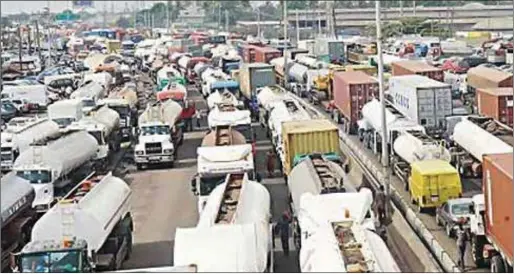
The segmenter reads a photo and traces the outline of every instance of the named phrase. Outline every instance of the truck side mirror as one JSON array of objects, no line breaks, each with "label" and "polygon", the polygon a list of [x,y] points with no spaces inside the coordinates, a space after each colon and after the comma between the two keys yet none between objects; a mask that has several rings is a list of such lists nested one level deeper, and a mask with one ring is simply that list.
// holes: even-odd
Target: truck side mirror
[{"label": "truck side mirror", "polygon": [[16,261],[16,257],[15,254],[11,253],[9,255],[9,262],[11,270],[13,273],[16,272],[18,272]]},{"label": "truck side mirror", "polygon": [[469,211],[471,214],[475,214],[474,204],[470,204],[469,207]]},{"label": "truck side mirror", "polygon": [[192,178],[191,183],[191,190],[196,196],[197,194],[196,179],[196,176]]}]

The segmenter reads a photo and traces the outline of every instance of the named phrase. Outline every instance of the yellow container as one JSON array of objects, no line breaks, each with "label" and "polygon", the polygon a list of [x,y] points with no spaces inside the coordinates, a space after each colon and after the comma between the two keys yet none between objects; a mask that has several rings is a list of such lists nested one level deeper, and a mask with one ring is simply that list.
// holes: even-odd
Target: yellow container
[{"label": "yellow container", "polygon": [[118,53],[120,51],[121,47],[121,41],[117,40],[108,40],[106,44],[108,54],[109,53]]},{"label": "yellow container", "polygon": [[337,127],[330,121],[326,119],[315,119],[311,120],[295,121],[282,122],[282,135],[284,155],[284,174],[288,175],[292,167],[295,155],[317,153],[323,154],[328,153],[335,153],[339,154],[340,147],[339,140],[339,132]]},{"label": "yellow container", "polygon": [[369,65],[347,65],[346,67],[346,71],[362,71],[371,76],[376,76],[377,74],[377,68],[373,66]]},{"label": "yellow container", "polygon": [[428,160],[411,163],[411,173],[409,180],[411,200],[418,205],[420,209],[437,207],[439,206],[448,200],[460,197],[462,193],[462,187],[460,177],[456,169],[447,162],[440,160]]},{"label": "yellow container", "polygon": [[471,39],[478,38],[483,38],[490,39],[491,35],[491,33],[490,32],[476,31],[471,31],[473,32],[468,32],[467,38],[473,38]]}]

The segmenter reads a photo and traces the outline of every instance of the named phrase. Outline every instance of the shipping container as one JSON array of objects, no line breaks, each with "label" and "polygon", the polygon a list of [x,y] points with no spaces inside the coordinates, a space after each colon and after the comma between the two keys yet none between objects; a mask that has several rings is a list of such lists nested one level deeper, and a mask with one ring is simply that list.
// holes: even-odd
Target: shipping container
[{"label": "shipping container", "polygon": [[255,47],[255,57],[254,62],[268,63],[273,59],[281,57],[281,52],[277,49],[269,47]]},{"label": "shipping container", "polygon": [[495,249],[499,251],[502,255],[510,261],[510,267],[512,267],[513,251],[513,234],[514,229],[513,224],[513,209],[512,204],[513,194],[513,153],[497,154],[485,155],[483,158],[483,189],[485,205],[485,214],[484,218],[486,234],[488,241],[492,243]]},{"label": "shipping container", "polygon": [[256,63],[248,64],[246,63],[241,67],[239,75],[240,87],[241,95],[248,99],[252,99],[255,94],[257,88],[267,86],[275,85],[276,81],[274,69],[273,65],[262,63]]},{"label": "shipping container", "polygon": [[315,50],[314,48],[315,46],[315,40],[301,40],[299,41],[298,42],[298,48],[301,49],[307,50],[309,54],[314,54]]},{"label": "shipping container", "polygon": [[378,98],[379,94],[378,81],[374,78],[361,71],[352,71],[348,72],[334,72],[333,87],[334,105],[335,109],[332,118],[338,122],[344,122],[345,131],[354,134],[357,128],[357,121],[361,119],[361,110],[363,106],[374,98]]},{"label": "shipping container", "polygon": [[510,127],[513,127],[513,92],[512,88],[487,88],[485,89],[477,89],[477,106],[479,114],[491,117]]},{"label": "shipping container", "polygon": [[404,115],[427,129],[445,129],[446,117],[452,115],[451,85],[437,81],[424,76],[416,75],[404,75],[402,76],[394,76],[389,79],[389,93],[391,97],[393,105]]},{"label": "shipping container", "polygon": [[407,60],[405,61],[398,61],[392,63],[392,75],[395,76],[408,75],[415,74],[425,76],[437,81],[444,82],[444,74],[442,70],[426,63],[422,61]]},{"label": "shipping container", "polygon": [[513,74],[509,73],[493,68],[489,68],[480,66],[473,68],[469,69],[467,73],[467,86],[468,92],[474,93],[478,89],[492,88],[503,87],[513,87]]},{"label": "shipping container", "polygon": [[339,129],[332,122],[326,119],[315,119],[311,120],[302,120],[283,122],[282,125],[282,134],[284,158],[284,163],[283,167],[285,176],[289,173],[292,167],[295,156],[299,155],[316,153],[325,154],[332,153],[339,154]]},{"label": "shipping container", "polygon": [[309,52],[308,50],[304,49],[296,48],[292,48],[294,49],[289,49],[285,50],[285,52],[284,56],[288,56],[286,57],[290,60],[295,60],[296,56],[296,55],[301,54],[308,54]]},{"label": "shipping container", "polygon": [[344,46],[343,41],[333,39],[325,38],[319,38],[315,40],[314,50],[313,54],[317,56],[321,60],[325,62],[331,63],[342,63],[345,58]]},{"label": "shipping container", "polygon": [[369,65],[348,65],[343,68],[347,71],[362,71],[371,76],[376,76],[377,74],[377,67]]}]

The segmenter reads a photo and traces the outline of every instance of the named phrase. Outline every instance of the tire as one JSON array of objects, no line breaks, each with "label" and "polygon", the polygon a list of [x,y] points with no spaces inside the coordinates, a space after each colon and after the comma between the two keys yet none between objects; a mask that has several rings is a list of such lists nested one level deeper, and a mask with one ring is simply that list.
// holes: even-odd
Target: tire
[{"label": "tire", "polygon": [[441,222],[439,214],[436,213],[435,220],[436,220],[436,224],[439,226],[442,226],[442,222]]},{"label": "tire", "polygon": [[143,170],[143,168],[142,164],[136,164],[137,171],[138,170]]},{"label": "tire", "polygon": [[491,258],[490,272],[493,273],[504,273],[506,272],[505,265],[501,256],[500,255],[496,255]]},{"label": "tire", "polygon": [[472,258],[475,263],[477,267],[484,267],[485,265],[485,261],[483,257],[483,244],[476,235],[475,235],[471,237],[471,252]]},{"label": "tire", "polygon": [[132,251],[132,246],[133,242],[132,235],[129,230],[129,234],[127,236],[127,252],[126,252],[124,260],[126,261],[126,260],[130,259],[130,258]]},{"label": "tire", "polygon": [[449,223],[446,223],[445,226],[445,231],[446,235],[450,238],[453,238],[453,234],[452,229]]}]

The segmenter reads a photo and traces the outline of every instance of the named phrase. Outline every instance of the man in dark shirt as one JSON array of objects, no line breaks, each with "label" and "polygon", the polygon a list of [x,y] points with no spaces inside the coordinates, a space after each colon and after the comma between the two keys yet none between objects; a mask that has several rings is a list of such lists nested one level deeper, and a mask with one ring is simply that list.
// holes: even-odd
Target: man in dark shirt
[{"label": "man in dark shirt", "polygon": [[275,233],[280,235],[281,242],[285,257],[289,255],[289,233],[291,220],[287,211],[282,214],[282,215],[277,223],[275,227]]},{"label": "man in dark shirt", "polygon": [[386,199],[383,186],[380,186],[378,191],[375,196],[375,204],[378,217],[381,226],[382,225],[383,225],[386,216],[385,215],[385,209],[386,203],[385,201]]}]

